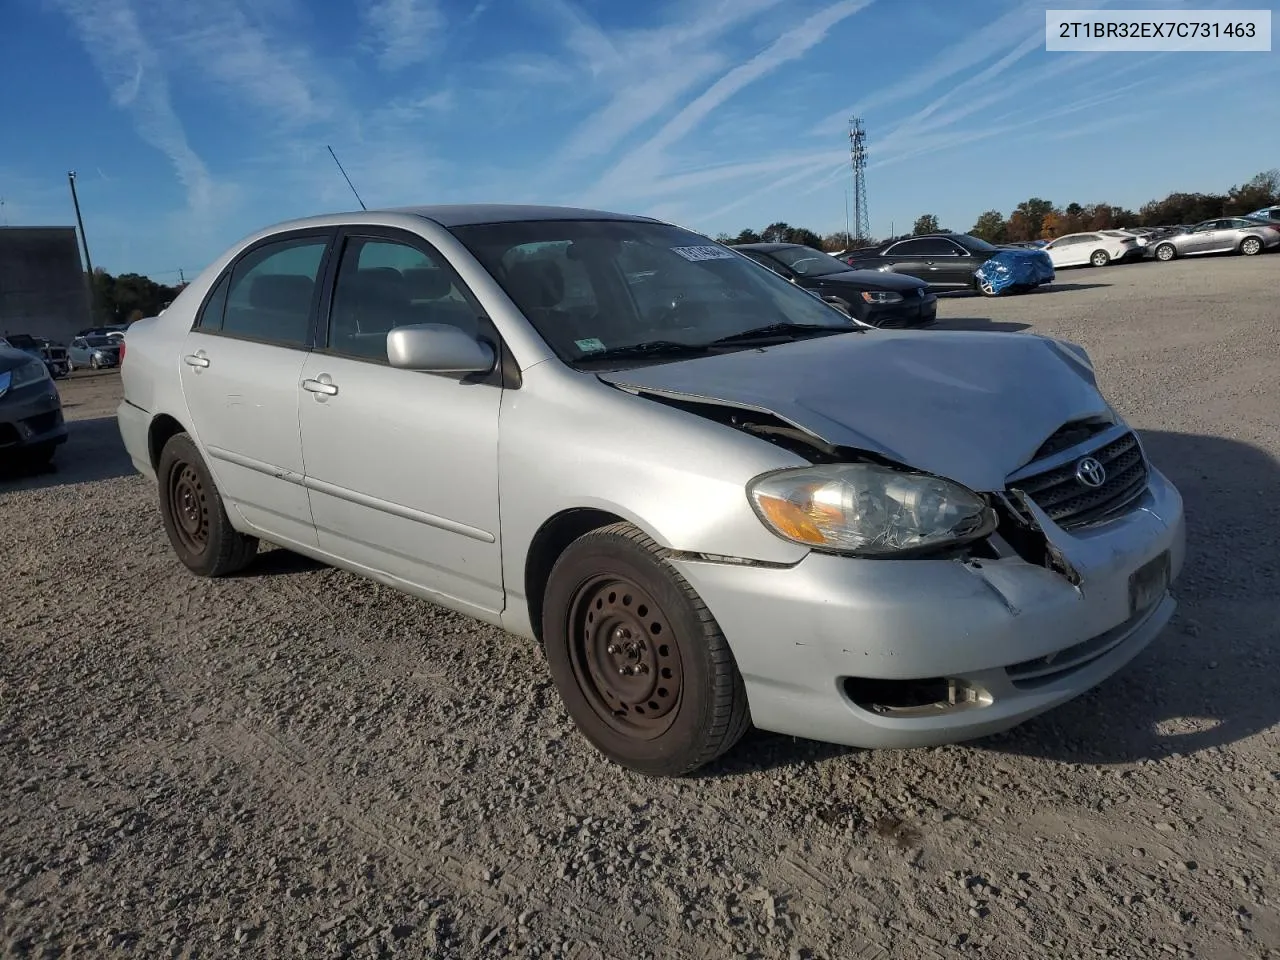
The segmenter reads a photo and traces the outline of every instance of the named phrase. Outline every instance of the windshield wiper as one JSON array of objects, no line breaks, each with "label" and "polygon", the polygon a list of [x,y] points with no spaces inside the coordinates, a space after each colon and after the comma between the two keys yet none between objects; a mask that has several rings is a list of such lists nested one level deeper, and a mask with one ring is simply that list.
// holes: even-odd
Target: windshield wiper
[{"label": "windshield wiper", "polygon": [[702,354],[707,352],[707,346],[703,344],[692,344],[666,340],[653,340],[595,351],[578,358],[577,362],[593,361],[642,356],[669,356]]},{"label": "windshield wiper", "polygon": [[778,322],[740,332],[713,340],[710,345],[728,344],[759,339],[768,339],[787,335],[817,332],[840,333],[865,329],[851,324],[847,327],[822,324],[808,324],[785,322]]}]

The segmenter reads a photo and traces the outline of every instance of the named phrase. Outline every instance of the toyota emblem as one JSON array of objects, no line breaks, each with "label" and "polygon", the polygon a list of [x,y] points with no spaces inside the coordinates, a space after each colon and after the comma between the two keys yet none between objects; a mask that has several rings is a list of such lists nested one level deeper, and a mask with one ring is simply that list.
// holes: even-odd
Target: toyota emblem
[{"label": "toyota emblem", "polygon": [[1090,456],[1080,459],[1075,465],[1075,477],[1081,485],[1091,488],[1097,488],[1102,486],[1106,479],[1106,470],[1102,463],[1096,458]]}]

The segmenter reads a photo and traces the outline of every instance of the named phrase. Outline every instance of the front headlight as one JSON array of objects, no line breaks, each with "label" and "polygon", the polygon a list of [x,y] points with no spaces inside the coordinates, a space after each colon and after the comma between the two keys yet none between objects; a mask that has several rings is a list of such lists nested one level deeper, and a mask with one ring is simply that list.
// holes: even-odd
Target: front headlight
[{"label": "front headlight", "polygon": [[867,303],[872,304],[889,304],[902,302],[904,298],[901,294],[889,291],[863,291],[861,294],[862,299]]},{"label": "front headlight", "polygon": [[960,485],[935,476],[916,474],[874,464],[835,464],[783,470],[759,476],[748,485],[749,500],[764,523],[782,538],[823,550],[865,557],[886,557],[964,543],[989,535],[998,525],[995,513],[980,496]]}]

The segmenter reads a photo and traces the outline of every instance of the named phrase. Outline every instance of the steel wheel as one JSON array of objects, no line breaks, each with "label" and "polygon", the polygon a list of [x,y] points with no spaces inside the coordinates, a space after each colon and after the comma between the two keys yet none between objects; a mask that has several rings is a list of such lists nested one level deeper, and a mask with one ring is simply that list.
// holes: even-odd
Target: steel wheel
[{"label": "steel wheel", "polygon": [[596,577],[586,582],[577,592],[571,606],[570,658],[577,682],[589,706],[603,722],[626,737],[646,740],[656,738],[672,726],[683,690],[683,672],[679,647],[667,616],[649,593],[630,581],[613,577]]},{"label": "steel wheel", "polygon": [[201,479],[190,463],[176,463],[170,475],[169,494],[171,514],[175,522],[175,531],[187,550],[196,555],[203,555],[209,546],[209,513],[207,497]]},{"label": "steel wheel", "polygon": [[1257,237],[1248,237],[1241,244],[1241,253],[1247,256],[1252,256],[1258,254],[1262,248],[1262,243]]},{"label": "steel wheel", "polygon": [[1162,244],[1155,250],[1155,255],[1158,260],[1165,262],[1171,261],[1175,256],[1176,251],[1172,245],[1168,244]]}]

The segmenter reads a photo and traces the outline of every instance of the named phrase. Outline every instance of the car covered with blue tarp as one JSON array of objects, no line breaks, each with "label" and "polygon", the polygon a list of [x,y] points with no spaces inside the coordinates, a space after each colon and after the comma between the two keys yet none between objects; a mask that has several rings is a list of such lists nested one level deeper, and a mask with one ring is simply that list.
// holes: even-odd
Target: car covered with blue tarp
[{"label": "car covered with blue tarp", "polygon": [[996,296],[1008,291],[1025,292],[1055,279],[1055,272],[1051,259],[1044,251],[1020,248],[1009,248],[995,253],[974,272],[978,288],[984,295]]}]

